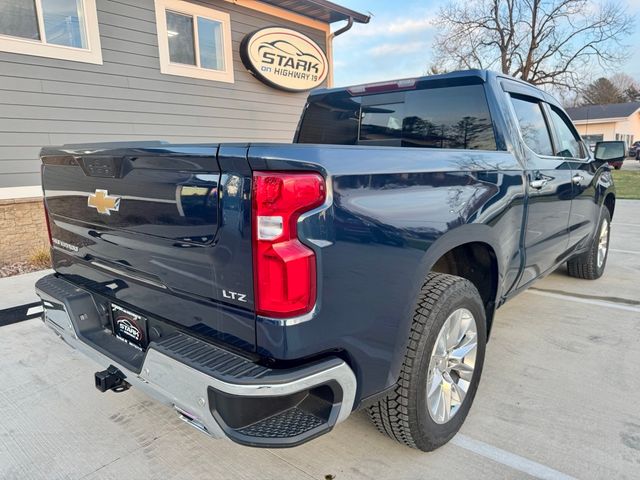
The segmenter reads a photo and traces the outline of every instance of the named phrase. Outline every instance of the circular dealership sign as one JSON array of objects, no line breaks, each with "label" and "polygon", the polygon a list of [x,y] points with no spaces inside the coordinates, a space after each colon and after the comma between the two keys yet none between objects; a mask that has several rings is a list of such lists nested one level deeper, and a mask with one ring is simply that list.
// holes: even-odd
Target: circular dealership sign
[{"label": "circular dealership sign", "polygon": [[270,27],[259,30],[247,35],[243,40],[240,47],[241,57],[244,64],[255,76],[265,83],[276,88],[288,91],[296,92],[309,90],[319,86],[327,78],[329,64],[326,56],[318,44],[305,35],[291,29],[279,27]]}]

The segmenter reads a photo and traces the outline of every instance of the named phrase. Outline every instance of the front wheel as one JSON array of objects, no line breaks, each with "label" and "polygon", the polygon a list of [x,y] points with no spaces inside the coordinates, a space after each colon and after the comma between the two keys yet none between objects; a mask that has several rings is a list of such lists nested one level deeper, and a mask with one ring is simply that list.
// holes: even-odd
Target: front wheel
[{"label": "front wheel", "polygon": [[452,275],[431,273],[422,287],[414,314],[409,341],[397,386],[391,393],[368,408],[369,416],[379,431],[411,447],[426,451],[431,451],[446,443],[457,433],[466,418],[474,398],[481,375],[485,353],[486,335],[486,320],[484,306],[476,287],[466,279]]},{"label": "front wheel", "polygon": [[592,240],[589,250],[585,253],[568,261],[567,264],[568,274],[573,277],[592,280],[600,278],[603,274],[605,269],[608,256],[609,246],[611,217],[607,208],[603,206],[597,230]]}]

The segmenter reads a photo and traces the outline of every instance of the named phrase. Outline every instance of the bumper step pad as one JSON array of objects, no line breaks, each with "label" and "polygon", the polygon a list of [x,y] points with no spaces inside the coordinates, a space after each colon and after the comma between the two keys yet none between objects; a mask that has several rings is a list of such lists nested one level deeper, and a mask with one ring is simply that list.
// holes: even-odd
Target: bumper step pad
[{"label": "bumper step pad", "polygon": [[239,433],[252,437],[269,438],[289,438],[304,434],[322,425],[327,422],[311,413],[305,411],[298,407],[294,407],[279,414],[238,430]]},{"label": "bumper step pad", "polygon": [[246,358],[236,354],[182,333],[178,333],[154,343],[153,348],[206,374],[225,381],[250,380],[257,380],[270,373],[271,369],[257,364]]}]

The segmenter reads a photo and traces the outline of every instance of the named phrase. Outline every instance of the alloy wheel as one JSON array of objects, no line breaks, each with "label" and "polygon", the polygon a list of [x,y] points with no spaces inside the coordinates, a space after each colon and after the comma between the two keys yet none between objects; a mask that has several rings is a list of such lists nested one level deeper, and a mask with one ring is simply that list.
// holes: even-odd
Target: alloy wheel
[{"label": "alloy wheel", "polygon": [[427,382],[427,403],[429,414],[433,421],[439,424],[447,423],[459,410],[465,398],[473,377],[475,367],[477,347],[477,329],[474,317],[470,311],[464,308],[459,308],[450,315],[444,323],[439,333],[430,358]]},{"label": "alloy wheel", "polygon": [[601,268],[607,255],[609,239],[609,222],[605,219],[602,224],[600,232],[598,244],[597,259],[597,264],[598,268]]}]

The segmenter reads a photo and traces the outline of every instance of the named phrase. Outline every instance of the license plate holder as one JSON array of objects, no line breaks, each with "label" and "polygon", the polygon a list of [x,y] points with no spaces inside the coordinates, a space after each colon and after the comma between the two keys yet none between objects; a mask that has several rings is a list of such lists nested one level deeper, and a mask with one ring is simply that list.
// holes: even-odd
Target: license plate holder
[{"label": "license plate holder", "polygon": [[122,307],[116,304],[112,303],[111,308],[112,325],[114,334],[117,338],[137,348],[142,350],[146,349],[148,343],[147,326],[147,318]]}]

